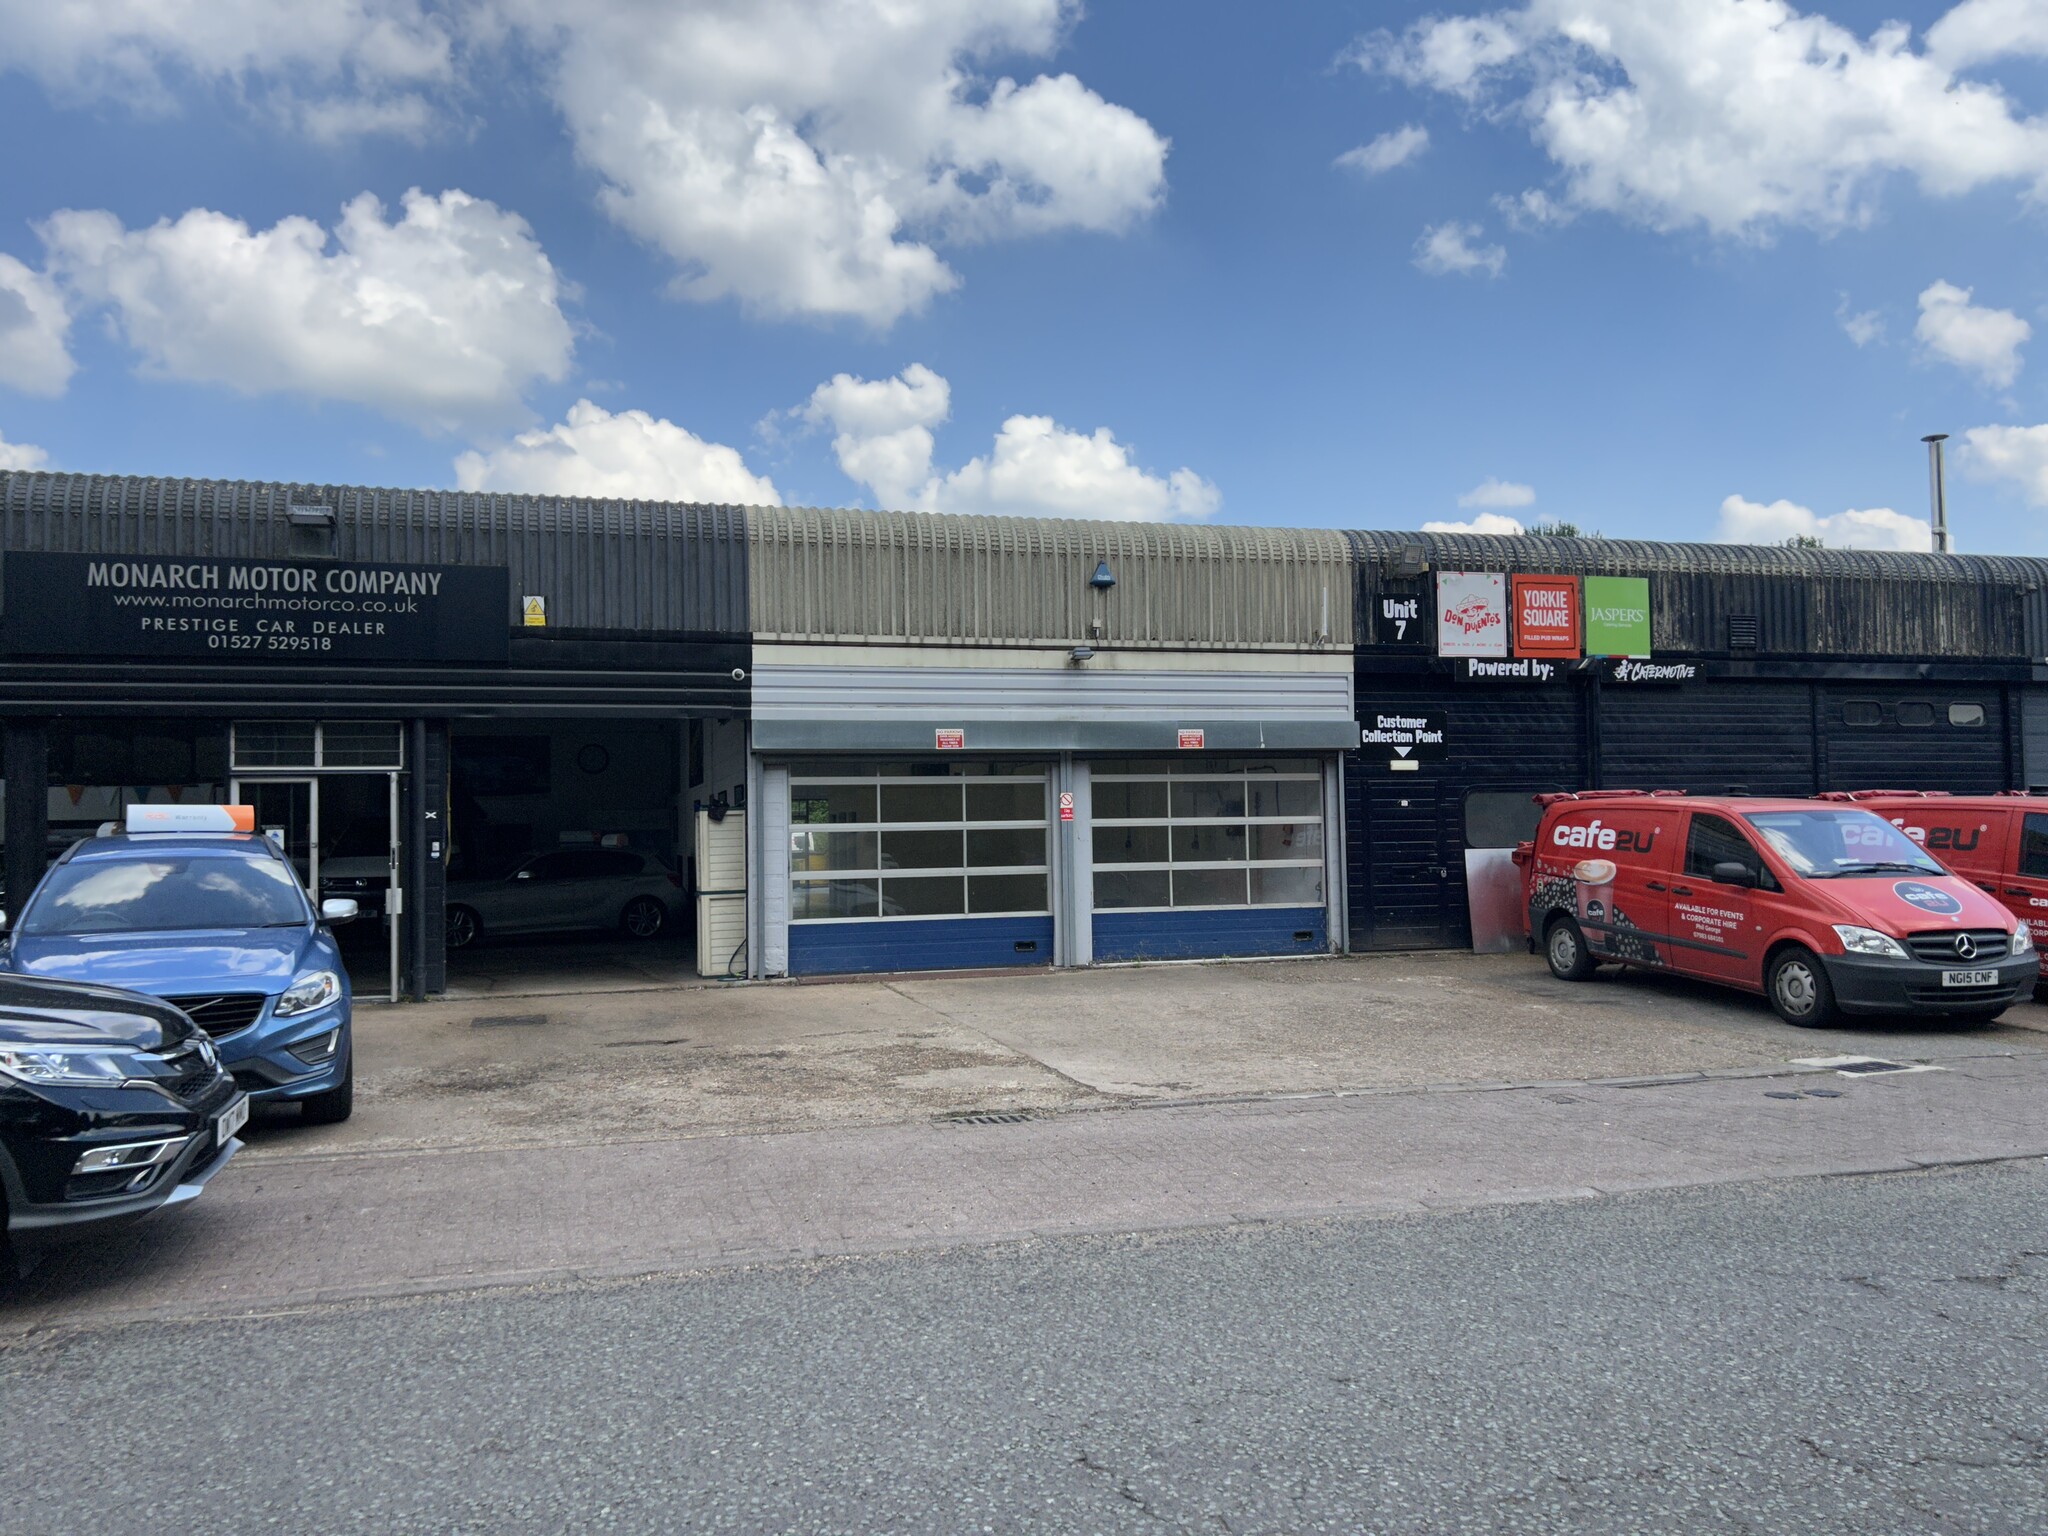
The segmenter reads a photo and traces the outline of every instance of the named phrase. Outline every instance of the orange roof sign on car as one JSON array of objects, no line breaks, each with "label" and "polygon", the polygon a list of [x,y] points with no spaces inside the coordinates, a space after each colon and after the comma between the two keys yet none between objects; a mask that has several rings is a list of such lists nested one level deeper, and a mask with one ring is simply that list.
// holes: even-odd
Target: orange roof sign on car
[{"label": "orange roof sign on car", "polygon": [[250,806],[134,804],[127,808],[125,825],[127,832],[253,832],[255,828],[254,809]]}]

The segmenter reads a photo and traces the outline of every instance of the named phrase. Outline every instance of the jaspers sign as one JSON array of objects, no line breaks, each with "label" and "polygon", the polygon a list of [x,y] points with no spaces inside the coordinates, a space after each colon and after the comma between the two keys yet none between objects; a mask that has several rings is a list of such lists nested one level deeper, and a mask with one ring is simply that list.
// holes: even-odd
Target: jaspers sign
[{"label": "jaspers sign", "polygon": [[4,556],[4,643],[7,654],[300,662],[505,662],[509,649],[509,572],[504,568],[417,566],[327,561],[10,552]]}]

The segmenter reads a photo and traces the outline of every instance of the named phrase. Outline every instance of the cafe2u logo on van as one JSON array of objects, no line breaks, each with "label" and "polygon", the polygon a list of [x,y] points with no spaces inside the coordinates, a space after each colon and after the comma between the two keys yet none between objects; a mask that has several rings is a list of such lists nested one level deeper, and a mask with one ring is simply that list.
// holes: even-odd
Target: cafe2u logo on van
[{"label": "cafe2u logo on van", "polygon": [[1655,843],[1656,831],[1642,832],[1634,829],[1606,827],[1598,817],[1589,822],[1579,825],[1560,823],[1553,832],[1553,841],[1557,846],[1578,849],[1618,850],[1648,854]]},{"label": "cafe2u logo on van", "polygon": [[1985,829],[1982,825],[1972,828],[1939,826],[1928,828],[1910,827],[1905,824],[1903,818],[1893,818],[1891,823],[1912,841],[1931,850],[1961,852],[1969,852],[1976,848]]},{"label": "cafe2u logo on van", "polygon": [[1963,910],[1962,905],[1953,895],[1930,885],[1914,881],[1898,881],[1893,886],[1894,894],[1912,906],[1936,915],[1957,915]]}]

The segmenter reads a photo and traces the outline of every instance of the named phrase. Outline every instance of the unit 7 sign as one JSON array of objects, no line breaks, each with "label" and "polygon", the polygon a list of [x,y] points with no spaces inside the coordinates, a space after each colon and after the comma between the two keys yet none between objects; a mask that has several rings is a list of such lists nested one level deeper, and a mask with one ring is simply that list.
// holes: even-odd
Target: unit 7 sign
[{"label": "unit 7 sign", "polygon": [[1446,756],[1446,727],[1442,711],[1417,711],[1406,713],[1377,713],[1361,724],[1360,739],[1362,748],[1388,748],[1393,761],[1439,761]]}]

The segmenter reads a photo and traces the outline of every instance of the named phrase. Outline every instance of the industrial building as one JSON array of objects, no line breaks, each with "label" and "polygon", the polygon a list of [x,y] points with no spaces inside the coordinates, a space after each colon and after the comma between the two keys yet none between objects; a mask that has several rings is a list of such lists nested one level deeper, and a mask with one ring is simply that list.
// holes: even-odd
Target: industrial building
[{"label": "industrial building", "polygon": [[388,990],[421,998],[446,985],[449,939],[501,942],[478,891],[508,879],[592,879],[591,931],[617,926],[595,877],[606,859],[643,854],[674,872],[676,920],[649,941],[695,947],[702,972],[754,976],[1051,965],[1467,944],[1466,862],[1526,835],[1535,790],[1634,785],[1777,794],[1869,786],[1979,790],[2048,785],[2048,562],[1980,557],[753,508],[16,472],[0,475],[0,676],[7,890],[31,886],[52,851],[138,800],[250,802],[316,886],[357,889],[380,920],[353,941]]}]

